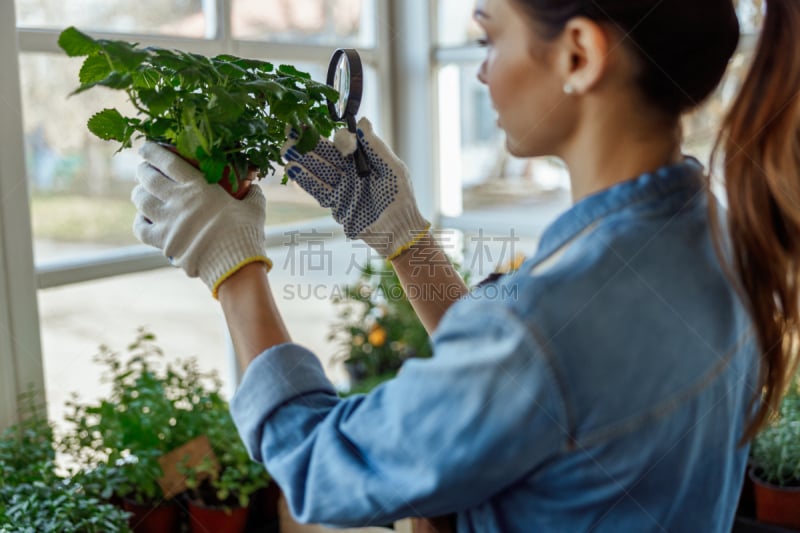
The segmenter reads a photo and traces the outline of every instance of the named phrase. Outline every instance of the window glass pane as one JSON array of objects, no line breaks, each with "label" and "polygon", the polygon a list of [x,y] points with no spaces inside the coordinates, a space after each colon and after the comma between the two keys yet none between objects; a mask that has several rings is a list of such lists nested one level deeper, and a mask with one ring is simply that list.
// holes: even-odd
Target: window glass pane
[{"label": "window glass pane", "polygon": [[46,392],[51,420],[61,420],[65,402],[73,392],[78,392],[83,400],[91,401],[108,392],[108,384],[100,380],[103,368],[93,360],[102,343],[121,355],[128,355],[127,346],[136,338],[137,328],[143,327],[154,334],[168,361],[192,357],[197,359],[203,371],[216,370],[226,383],[232,383],[233,376],[226,350],[225,324],[206,287],[196,279],[189,279],[178,269],[164,269],[156,271],[38,291]]},{"label": "window glass pane", "polygon": [[375,46],[375,0],[232,0],[232,31],[235,39],[301,42],[305,44],[345,44],[365,46]]},{"label": "window glass pane", "polygon": [[456,46],[472,42],[481,37],[483,33],[480,27],[473,19],[475,4],[474,0],[439,0],[437,18],[438,16],[438,43],[442,46]]},{"label": "window glass pane", "polygon": [[54,28],[60,29],[72,25],[84,30],[161,34],[191,37],[203,37],[206,33],[206,22],[202,7],[208,0],[140,0],[134,4],[125,0],[16,0],[17,25],[21,27]]},{"label": "window glass pane", "polygon": [[[24,127],[27,166],[31,195],[31,208],[37,260],[41,254],[68,256],[104,247],[138,244],[131,231],[134,209],[129,199],[140,159],[135,150],[127,150],[115,155],[116,143],[100,141],[87,131],[86,122],[93,114],[106,107],[113,107],[132,117],[134,112],[123,93],[98,88],[67,98],[68,93],[77,85],[77,73],[82,61],[56,55],[27,53],[20,56]],[[320,208],[314,200],[293,183],[280,185],[283,174],[280,168],[276,175],[267,177],[259,183],[269,190],[267,194],[270,199],[267,215],[267,225],[273,225],[329,216],[329,210]],[[376,127],[380,126],[377,78],[374,69],[366,68],[365,92],[360,114],[376,119]],[[297,68],[311,73],[314,79],[324,80],[327,67],[317,64],[296,64]]]},{"label": "window glass pane", "polygon": [[[229,355],[226,327],[220,307],[200,280],[187,278],[180,269],[167,268],[38,291],[46,390],[51,420],[60,420],[64,411],[64,402],[72,392],[78,392],[82,398],[90,401],[107,391],[108,384],[101,381],[102,367],[92,360],[102,343],[123,356],[141,326],[157,336],[157,346],[163,350],[166,362],[194,357],[203,371],[216,370],[225,384],[229,397],[235,382],[234,365]],[[277,289],[274,294],[293,340],[309,348],[320,358],[333,382],[339,384],[345,378],[337,356],[342,348],[327,338],[341,309],[332,302],[358,275],[358,267],[366,264],[370,257],[368,249],[344,238],[320,231],[307,230],[301,233],[287,231],[283,236],[283,245],[267,249],[267,255],[275,262],[269,277]]]},{"label": "window glass pane", "polygon": [[101,141],[88,132],[86,124],[91,115],[107,107],[114,107],[131,116],[133,111],[121,92],[96,89],[68,98],[69,92],[76,87],[81,60],[46,54],[20,54],[20,68],[27,167],[31,197],[34,239],[54,242],[117,245],[135,244],[131,229],[134,212],[129,197],[139,159],[135,152],[127,150],[112,158],[116,148],[114,143]]}]

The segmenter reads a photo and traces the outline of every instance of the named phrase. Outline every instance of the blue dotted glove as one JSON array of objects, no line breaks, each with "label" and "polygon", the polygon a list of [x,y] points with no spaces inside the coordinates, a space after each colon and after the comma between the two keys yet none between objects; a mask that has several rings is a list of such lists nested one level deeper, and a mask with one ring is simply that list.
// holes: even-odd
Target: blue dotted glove
[{"label": "blue dotted glove", "polygon": [[334,219],[342,225],[348,238],[360,238],[384,257],[392,259],[410,247],[426,233],[431,225],[419,212],[408,175],[408,169],[375,133],[368,119],[362,118],[358,124],[357,135],[371,168],[370,176],[359,177],[352,154],[356,148],[355,136],[346,130],[338,130],[333,143],[324,137],[313,150],[301,155],[294,147],[296,138],[290,138],[282,150],[283,156],[287,163],[285,167],[286,174],[319,202],[322,207],[331,208]]}]

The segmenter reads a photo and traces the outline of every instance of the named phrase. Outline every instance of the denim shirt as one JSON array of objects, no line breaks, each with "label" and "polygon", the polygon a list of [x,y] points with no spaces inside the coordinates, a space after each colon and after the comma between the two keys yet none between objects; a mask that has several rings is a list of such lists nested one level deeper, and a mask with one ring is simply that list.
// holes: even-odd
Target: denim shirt
[{"label": "denim shirt", "polygon": [[458,532],[698,531],[727,533],[731,529],[749,448],[738,444],[746,423],[747,405],[755,389],[756,350],[748,315],[720,266],[711,237],[701,164],[689,157],[682,162],[616,185],[579,201],[545,230],[536,254],[512,274],[477,289],[451,306],[432,337],[434,358],[408,361],[397,377],[365,395],[339,399],[315,355],[297,344],[285,344],[269,349],[252,362],[231,404],[233,418],[253,458],[264,464],[285,493],[290,510],[300,521],[342,526],[385,524],[404,517],[457,513]]}]

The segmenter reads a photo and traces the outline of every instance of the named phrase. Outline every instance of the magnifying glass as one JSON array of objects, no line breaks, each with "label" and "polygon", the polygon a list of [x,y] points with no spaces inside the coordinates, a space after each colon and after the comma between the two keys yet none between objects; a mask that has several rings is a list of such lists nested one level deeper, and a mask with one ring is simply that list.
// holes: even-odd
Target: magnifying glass
[{"label": "magnifying glass", "polygon": [[[349,131],[355,135],[357,131],[355,117],[360,107],[363,90],[363,71],[360,57],[355,49],[336,49],[333,54],[330,61],[327,77],[327,84],[338,91],[339,97],[337,101],[328,100],[328,107],[330,114],[335,121],[342,121],[346,123]],[[357,137],[356,150],[353,155],[359,177],[367,177],[370,173],[370,166],[363,148]]]}]

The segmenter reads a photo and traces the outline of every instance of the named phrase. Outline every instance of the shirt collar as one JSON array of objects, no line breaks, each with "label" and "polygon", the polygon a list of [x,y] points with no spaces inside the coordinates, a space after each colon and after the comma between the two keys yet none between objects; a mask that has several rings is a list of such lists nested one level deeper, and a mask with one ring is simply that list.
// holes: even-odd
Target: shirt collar
[{"label": "shirt collar", "polygon": [[576,236],[592,225],[611,214],[622,210],[634,204],[657,197],[661,197],[677,204],[676,210],[682,207],[704,187],[703,165],[696,159],[687,155],[683,161],[646,173],[593,194],[582,199],[562,214],[545,229],[533,262],[538,263],[557,251]]}]

